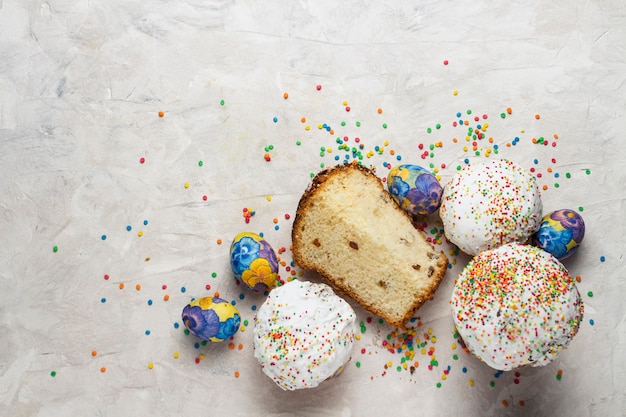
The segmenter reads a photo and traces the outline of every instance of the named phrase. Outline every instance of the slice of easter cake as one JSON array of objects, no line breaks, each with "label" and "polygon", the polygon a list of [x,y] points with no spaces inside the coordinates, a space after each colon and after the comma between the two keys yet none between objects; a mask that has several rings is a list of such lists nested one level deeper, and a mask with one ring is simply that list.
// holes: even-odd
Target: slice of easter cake
[{"label": "slice of easter cake", "polygon": [[443,252],[437,252],[420,231],[414,227],[411,219],[384,188],[381,181],[372,170],[355,163],[340,165],[319,173],[300,199],[292,230],[293,254],[295,263],[302,268],[314,270],[340,292],[352,298],[368,311],[381,317],[394,326],[403,327],[423,303],[432,298],[443,277],[449,261]]}]

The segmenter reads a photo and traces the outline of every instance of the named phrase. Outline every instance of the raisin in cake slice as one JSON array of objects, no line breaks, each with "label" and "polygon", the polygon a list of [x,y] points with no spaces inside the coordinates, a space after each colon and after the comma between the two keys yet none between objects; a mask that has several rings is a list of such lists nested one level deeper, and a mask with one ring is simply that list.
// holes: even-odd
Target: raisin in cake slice
[{"label": "raisin in cake slice", "polygon": [[340,165],[319,173],[301,198],[294,221],[292,233],[294,262],[302,268],[314,270],[339,291],[355,300],[366,310],[385,319],[390,325],[403,327],[423,303],[432,298],[446,271],[448,260],[443,252],[437,252],[420,231],[413,226],[411,219],[397,204],[383,186],[379,178],[369,169],[355,163]]}]

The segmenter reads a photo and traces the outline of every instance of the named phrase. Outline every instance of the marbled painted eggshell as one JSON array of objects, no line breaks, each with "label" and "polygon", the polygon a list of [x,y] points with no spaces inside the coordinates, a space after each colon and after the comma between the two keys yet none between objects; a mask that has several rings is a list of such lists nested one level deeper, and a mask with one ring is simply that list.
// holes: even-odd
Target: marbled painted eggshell
[{"label": "marbled painted eggshell", "polygon": [[577,250],[584,236],[585,230],[585,225],[582,216],[573,210],[565,209],[560,209],[549,213],[544,216],[540,227],[534,238],[535,245],[551,254],[555,257],[560,260],[567,258]]},{"label": "marbled painted eggshell", "polygon": [[182,314],[182,319],[185,326],[193,335],[203,340],[213,342],[221,342],[230,338],[239,330],[241,319],[239,312],[232,303],[217,297],[204,297],[191,301],[188,305],[184,307]]},{"label": "marbled painted eggshell", "polygon": [[251,232],[242,232],[235,236],[230,249],[230,262],[232,270],[237,280],[241,282],[254,291],[262,292],[275,287],[277,283],[279,267],[277,257],[273,249],[269,243],[259,235]]},{"label": "marbled painted eggshell", "polygon": [[388,189],[391,195],[405,211],[413,217],[429,215],[437,210],[440,206],[443,189],[436,177],[425,169],[417,165],[406,164],[393,167],[388,174],[387,183]]}]

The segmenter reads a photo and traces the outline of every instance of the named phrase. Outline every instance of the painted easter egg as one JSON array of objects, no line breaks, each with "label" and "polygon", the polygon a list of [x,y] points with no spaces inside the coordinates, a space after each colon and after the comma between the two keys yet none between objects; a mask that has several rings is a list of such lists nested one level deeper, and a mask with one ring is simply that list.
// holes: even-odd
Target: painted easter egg
[{"label": "painted easter egg", "polygon": [[278,277],[278,262],[276,254],[269,243],[259,235],[251,232],[242,232],[235,236],[230,248],[230,261],[231,267],[236,279],[244,284],[249,288],[253,290],[263,292],[276,286]]},{"label": "painted easter egg", "polygon": [[535,245],[551,254],[560,260],[567,258],[577,250],[584,236],[585,230],[585,225],[582,216],[573,210],[565,209],[561,209],[549,213],[544,216],[540,227],[534,238]]},{"label": "painted easter egg", "polygon": [[435,176],[425,169],[416,165],[405,164],[393,167],[388,174],[387,184],[390,194],[403,209],[412,216],[423,216],[428,215],[436,211],[440,207],[443,189]]},{"label": "painted easter egg", "polygon": [[204,297],[191,301],[188,305],[184,307],[182,314],[182,319],[185,326],[191,333],[202,340],[214,342],[221,342],[230,338],[239,330],[241,319],[239,312],[232,304],[232,303],[217,297]]}]

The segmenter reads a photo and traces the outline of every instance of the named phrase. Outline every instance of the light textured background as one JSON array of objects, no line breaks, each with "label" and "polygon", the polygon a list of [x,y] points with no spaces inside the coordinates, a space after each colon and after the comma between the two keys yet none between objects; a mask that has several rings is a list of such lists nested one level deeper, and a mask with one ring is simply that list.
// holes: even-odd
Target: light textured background
[{"label": "light textured background", "polygon": [[[0,416],[254,415],[311,416],[417,415],[438,416],[626,416],[626,373],[623,362],[626,345],[624,252],[626,91],[626,6],[622,0],[526,1],[274,1],[0,0]],[[414,374],[396,370],[402,354],[386,352],[381,341],[394,330],[372,318],[343,374],[315,389],[284,393],[262,374],[251,351],[253,308],[264,299],[235,285],[228,266],[228,248],[233,236],[243,230],[261,231],[274,247],[288,249],[280,257],[289,264],[290,230],[298,199],[314,173],[346,154],[337,148],[336,137],[361,138],[364,154],[378,146],[385,149],[362,161],[386,177],[386,163],[434,164],[445,183],[473,152],[463,150],[465,129],[451,124],[470,108],[475,116],[486,114],[493,145],[481,140],[481,151],[499,145],[499,154],[539,173],[545,210],[582,207],[588,231],[579,253],[564,263],[573,275],[578,275],[587,313],[579,334],[557,361],[545,367],[500,375],[454,345],[448,301],[455,277],[468,258],[459,255],[435,297],[418,312],[423,325],[418,336],[432,328],[439,367],[428,371],[429,355],[415,354],[420,365]],[[249,327],[234,337],[241,350],[221,345],[194,347],[195,340],[174,327],[188,299],[216,292],[235,301]],[[421,160],[418,145],[440,142],[432,156]],[[531,138],[543,136],[558,146],[532,145]],[[249,225],[243,221],[242,208],[256,210]],[[499,116],[508,106],[514,110],[505,120]],[[317,127],[327,122],[335,134]],[[355,306],[360,321],[369,316]],[[516,135],[521,142],[507,148]],[[301,279],[316,279],[306,272]]]}]

